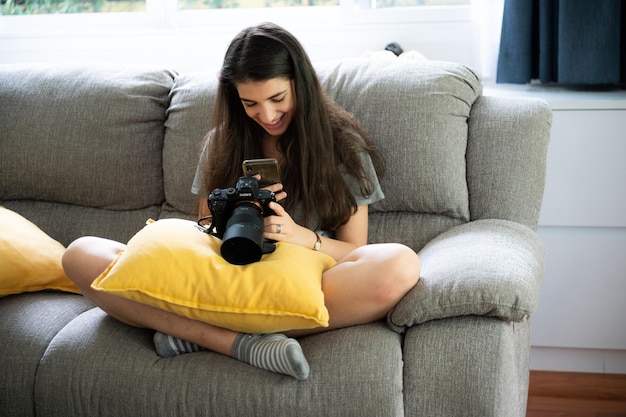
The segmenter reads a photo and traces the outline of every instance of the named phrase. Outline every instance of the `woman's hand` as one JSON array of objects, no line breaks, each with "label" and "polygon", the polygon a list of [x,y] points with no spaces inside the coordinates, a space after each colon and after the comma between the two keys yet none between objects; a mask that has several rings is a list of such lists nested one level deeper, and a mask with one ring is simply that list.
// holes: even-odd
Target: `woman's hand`
[{"label": "woman's hand", "polygon": [[[332,239],[327,237],[321,237],[321,251],[331,256],[338,261],[358,247],[367,244],[367,235],[368,215],[367,206],[360,206],[347,223],[343,225],[336,230],[336,239]],[[275,214],[264,218],[264,238],[268,239],[296,244],[312,250],[317,240],[317,234],[309,229],[297,224],[280,204],[273,202],[268,206]]]},{"label": "woman's hand", "polygon": [[271,240],[287,242],[312,249],[317,240],[317,235],[311,230],[297,224],[280,204],[273,202],[269,206],[275,213],[275,215],[269,216],[264,219],[264,237]]},{"label": "woman's hand", "polygon": [[287,197],[287,193],[283,190],[283,186],[281,183],[277,183],[269,186],[264,187],[263,189],[271,191],[275,194],[276,201],[280,201],[286,198]]},{"label": "woman's hand", "polygon": [[[272,202],[268,205],[274,212],[276,214],[266,217],[264,220],[264,237],[268,239],[299,244],[303,244],[302,240],[303,230],[309,232],[312,236],[312,232],[305,228],[296,224],[295,222],[282,206],[276,202]],[[309,236],[310,241],[311,236]]]}]

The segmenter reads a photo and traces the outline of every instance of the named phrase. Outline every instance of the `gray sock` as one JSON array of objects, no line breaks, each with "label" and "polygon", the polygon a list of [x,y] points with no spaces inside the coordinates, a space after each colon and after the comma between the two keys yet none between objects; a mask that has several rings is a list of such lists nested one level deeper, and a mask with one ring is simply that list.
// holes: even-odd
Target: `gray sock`
[{"label": "gray sock", "polygon": [[239,333],[237,336],[233,345],[232,356],[236,359],[265,370],[281,373],[294,377],[300,380],[305,380],[308,378],[310,369],[307,361],[298,342],[294,339],[288,338],[285,335],[276,333],[272,334],[253,334]]},{"label": "gray sock", "polygon": [[208,350],[200,346],[184,340],[170,336],[160,332],[156,332],[153,339],[157,354],[164,358],[169,358],[182,354]]},{"label": "gray sock", "polygon": [[[286,336],[278,333],[262,334],[239,333],[235,339],[232,354],[233,358],[265,370],[288,375],[303,381],[309,377],[309,365],[299,344],[295,339],[290,339]],[[159,332],[155,332],[153,339],[157,354],[163,358],[169,358],[186,353],[199,352],[207,349],[193,343]]]}]

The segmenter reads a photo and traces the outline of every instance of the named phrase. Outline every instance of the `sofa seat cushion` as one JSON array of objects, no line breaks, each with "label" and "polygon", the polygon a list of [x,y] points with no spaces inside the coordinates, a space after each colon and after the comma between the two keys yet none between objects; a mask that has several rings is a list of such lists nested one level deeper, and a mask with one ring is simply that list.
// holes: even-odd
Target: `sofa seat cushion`
[{"label": "sofa seat cushion", "polygon": [[280,374],[262,370],[213,352],[201,352],[181,355],[170,359],[162,359],[155,353],[152,341],[153,332],[124,325],[99,310],[90,310],[78,317],[61,330],[51,343],[42,359],[35,388],[38,415],[53,417],[100,415],[143,417],[154,416],[254,416],[344,417],[403,416],[402,381],[402,357],[400,336],[379,323],[329,332],[301,339],[301,345],[311,367],[309,380],[302,381]]},{"label": "sofa seat cushion", "polygon": [[[44,355],[50,343],[61,329],[82,313],[95,307],[84,296],[58,292],[42,291],[33,293],[26,293],[0,298],[0,367],[3,371],[0,380],[0,415],[16,417],[35,417],[34,386],[41,359]],[[52,384],[58,387],[60,379]]]}]

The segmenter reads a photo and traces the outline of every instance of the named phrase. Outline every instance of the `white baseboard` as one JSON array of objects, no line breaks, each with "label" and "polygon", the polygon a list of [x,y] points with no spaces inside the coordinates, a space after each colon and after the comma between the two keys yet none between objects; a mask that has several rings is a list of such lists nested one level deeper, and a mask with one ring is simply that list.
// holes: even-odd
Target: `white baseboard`
[{"label": "white baseboard", "polygon": [[541,370],[571,372],[585,372],[615,374],[626,374],[626,350],[609,350],[558,348],[536,347],[531,347],[530,360],[530,370]]}]

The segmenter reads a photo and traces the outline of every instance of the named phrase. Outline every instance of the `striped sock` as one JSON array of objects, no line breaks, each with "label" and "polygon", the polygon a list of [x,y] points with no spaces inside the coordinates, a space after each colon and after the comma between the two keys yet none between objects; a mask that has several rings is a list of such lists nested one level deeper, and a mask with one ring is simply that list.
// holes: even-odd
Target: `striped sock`
[{"label": "striped sock", "polygon": [[153,338],[157,354],[164,358],[169,358],[182,354],[208,350],[200,346],[192,343],[160,332],[156,332]]},{"label": "striped sock", "polygon": [[239,360],[262,369],[292,376],[300,380],[306,380],[309,375],[309,366],[307,361],[298,342],[294,339],[288,338],[282,334],[253,334],[239,333],[234,341],[232,352],[232,357]]}]

